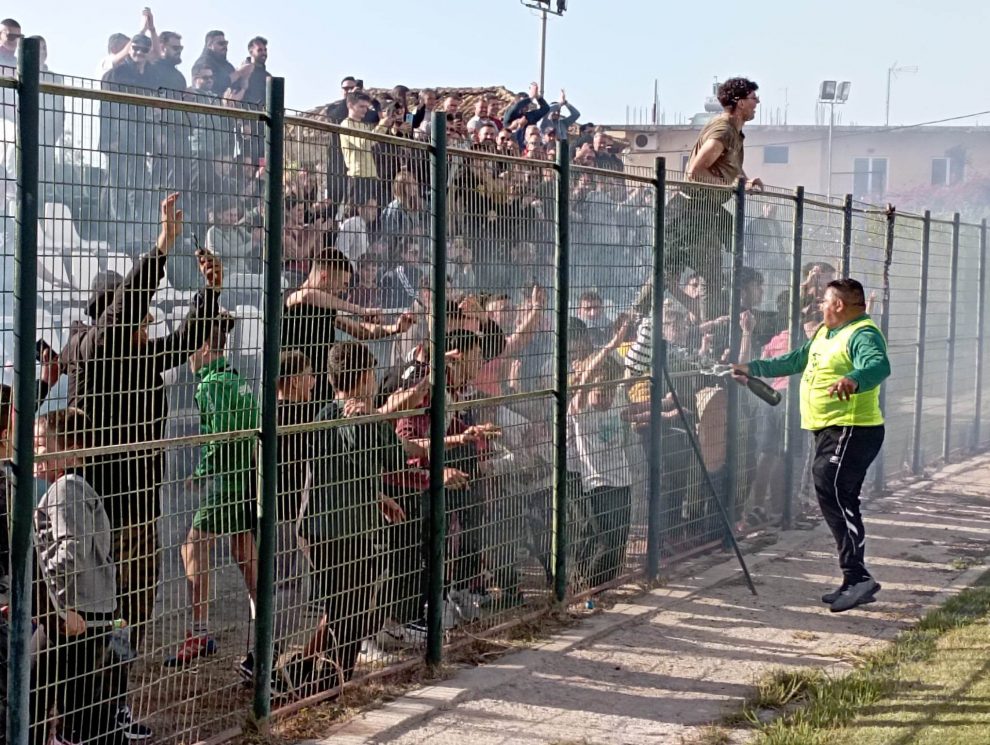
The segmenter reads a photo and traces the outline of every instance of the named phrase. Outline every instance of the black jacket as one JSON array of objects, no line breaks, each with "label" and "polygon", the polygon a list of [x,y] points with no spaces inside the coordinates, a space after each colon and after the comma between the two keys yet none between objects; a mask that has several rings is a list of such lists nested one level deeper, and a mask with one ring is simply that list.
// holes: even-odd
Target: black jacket
[{"label": "black jacket", "polygon": [[[111,102],[100,102],[100,150],[104,152],[124,152],[136,154],[143,154],[151,151],[151,141],[152,133],[150,125],[153,120],[151,107]],[[154,64],[146,64],[142,73],[134,62],[128,58],[105,74],[102,79],[102,88],[109,91],[142,94],[152,96],[157,95],[159,77]]]},{"label": "black jacket", "polygon": [[[177,66],[164,60],[161,60],[151,65],[153,78],[155,78],[156,86],[160,93],[164,93],[164,91],[171,91],[184,92],[188,86],[184,75],[178,70]],[[172,98],[182,98],[173,94],[166,96]]]},{"label": "black jacket", "polygon": [[[132,338],[146,315],[165,272],[166,258],[153,251],[138,260],[95,323],[75,322],[58,361],[68,376],[68,404],[86,412],[93,429],[89,445],[96,447],[149,442],[163,438],[169,408],[162,373],[186,362],[190,354],[201,346],[219,309],[219,292],[206,287],[197,294],[189,312],[179,329],[165,337],[138,343]],[[117,527],[158,516],[159,508],[155,492],[161,480],[162,449],[113,453],[93,458],[86,478],[102,497],[112,524]]]},{"label": "black jacket", "polygon": [[211,92],[218,97],[222,97],[230,86],[230,79],[235,70],[234,66],[225,58],[220,57],[205,47],[202,53],[191,68],[194,73],[204,67],[209,69],[213,72],[214,76]]}]

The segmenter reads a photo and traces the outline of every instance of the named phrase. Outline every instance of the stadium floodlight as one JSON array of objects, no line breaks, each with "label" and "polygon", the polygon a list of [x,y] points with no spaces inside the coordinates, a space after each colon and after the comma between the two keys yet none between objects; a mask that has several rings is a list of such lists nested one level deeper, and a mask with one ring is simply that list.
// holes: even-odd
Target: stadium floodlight
[{"label": "stadium floodlight", "polygon": [[851,81],[843,81],[839,83],[835,80],[826,80],[821,82],[817,103],[827,105],[830,110],[829,115],[827,157],[827,176],[826,189],[827,197],[831,196],[833,166],[832,151],[834,122],[835,124],[835,106],[843,104],[848,101],[851,85]]}]

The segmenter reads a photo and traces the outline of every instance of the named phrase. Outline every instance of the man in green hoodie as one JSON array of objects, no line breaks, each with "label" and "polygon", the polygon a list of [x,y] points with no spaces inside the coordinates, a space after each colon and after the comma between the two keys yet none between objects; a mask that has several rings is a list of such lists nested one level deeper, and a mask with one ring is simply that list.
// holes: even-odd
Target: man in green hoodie
[{"label": "man in green hoodie", "polygon": [[866,302],[862,283],[846,278],[829,281],[821,305],[824,322],[806,343],[790,353],[775,358],[734,365],[734,378],[743,383],[747,376],[780,377],[801,373],[800,406],[802,428],[813,432],[815,443],[813,476],[820,507],[836,541],[844,581],[838,589],[821,596],[832,612],[841,612],[872,602],[881,587],[865,567],[865,530],[860,508],[860,492],[867,470],[881,448],[884,437],[884,420],[879,401],[879,386],[891,373],[884,335],[866,312]]},{"label": "man in green hoodie", "polygon": [[[203,496],[181,551],[191,595],[191,625],[176,654],[165,661],[166,666],[182,666],[199,657],[216,654],[218,646],[208,627],[208,602],[210,595],[210,553],[218,536],[229,535],[231,554],[240,569],[249,594],[253,618],[256,594],[257,552],[253,532],[256,521],[256,471],[253,451],[254,439],[251,434],[232,439],[226,434],[256,430],[260,419],[258,403],[249,384],[227,361],[224,351],[226,340],[235,322],[229,313],[221,312],[206,343],[190,357],[190,367],[199,380],[195,396],[200,413],[200,433],[218,437],[202,445],[201,460],[188,485]],[[253,660],[249,656],[240,666],[242,675],[249,678],[253,673]]]}]

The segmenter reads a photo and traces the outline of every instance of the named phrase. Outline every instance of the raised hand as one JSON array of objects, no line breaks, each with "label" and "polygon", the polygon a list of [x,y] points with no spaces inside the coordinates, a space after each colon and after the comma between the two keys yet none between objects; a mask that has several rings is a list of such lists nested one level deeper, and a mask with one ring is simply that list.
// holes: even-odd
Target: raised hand
[{"label": "raised hand", "polygon": [[179,193],[172,193],[162,201],[160,211],[160,231],[157,242],[158,251],[163,254],[167,254],[181,234],[183,225],[183,211],[177,208],[179,197]]}]

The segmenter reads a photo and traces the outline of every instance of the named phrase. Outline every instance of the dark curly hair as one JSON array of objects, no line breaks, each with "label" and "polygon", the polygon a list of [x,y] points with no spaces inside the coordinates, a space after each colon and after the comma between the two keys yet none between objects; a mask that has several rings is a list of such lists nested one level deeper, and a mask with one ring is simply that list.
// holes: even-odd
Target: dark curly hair
[{"label": "dark curly hair", "polygon": [[717,91],[717,97],[719,102],[723,107],[733,111],[739,101],[748,97],[750,93],[758,90],[759,86],[754,82],[748,79],[739,77],[733,77],[720,84]]}]

